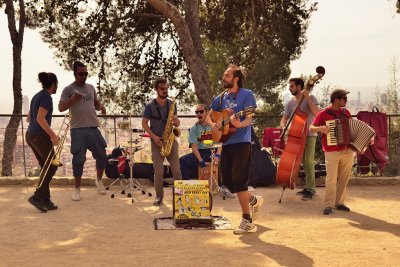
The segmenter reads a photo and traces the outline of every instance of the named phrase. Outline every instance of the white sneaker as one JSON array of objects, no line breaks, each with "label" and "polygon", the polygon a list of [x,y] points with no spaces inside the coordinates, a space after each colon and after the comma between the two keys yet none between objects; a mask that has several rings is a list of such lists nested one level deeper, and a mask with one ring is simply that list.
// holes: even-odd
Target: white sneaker
[{"label": "white sneaker", "polygon": [[235,198],[235,195],[232,193],[231,193],[229,189],[224,186],[220,186],[222,187],[219,187],[219,191],[221,196],[227,198]]},{"label": "white sneaker", "polygon": [[250,205],[252,213],[252,220],[255,221],[258,217],[260,213],[260,209],[263,204],[264,201],[262,196],[255,196],[257,201],[258,202],[254,205]]},{"label": "white sneaker", "polygon": [[98,193],[101,195],[105,195],[106,194],[106,190],[103,184],[101,179],[99,180],[100,179],[95,179],[95,183],[98,189]]},{"label": "white sneaker", "polygon": [[80,188],[75,188],[74,191],[72,198],[73,201],[80,201]]},{"label": "white sneaker", "polygon": [[255,232],[257,229],[256,225],[248,220],[243,218],[242,217],[242,221],[238,228],[235,231],[234,229],[234,234],[239,235],[244,234],[250,232]]}]

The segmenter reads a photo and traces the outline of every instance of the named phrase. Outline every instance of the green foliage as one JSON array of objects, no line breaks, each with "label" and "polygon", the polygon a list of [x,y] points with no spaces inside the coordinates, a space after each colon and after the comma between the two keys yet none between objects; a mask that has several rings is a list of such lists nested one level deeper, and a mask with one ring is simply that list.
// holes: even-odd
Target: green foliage
[{"label": "green foliage", "polygon": [[396,11],[399,15],[400,13],[400,0],[397,0],[396,5],[396,9],[397,9]]},{"label": "green foliage", "polygon": [[[155,10],[147,1],[129,0],[84,1],[74,0],[64,1],[59,0],[30,2],[29,26],[40,28],[44,40],[56,49],[56,56],[64,67],[69,69],[74,60],[81,60],[88,63],[90,72],[98,77],[97,89],[103,101],[125,111],[137,112],[142,110],[143,106],[154,94],[150,84],[156,76],[162,75],[167,77],[173,90],[172,95],[181,101],[179,107],[193,102],[195,98],[190,73],[182,53],[176,31],[172,23]],[[306,42],[305,33],[310,15],[316,8],[316,4],[306,5],[306,0],[300,1],[296,0],[286,1],[251,0],[237,1],[218,0],[220,1],[200,1],[200,34],[212,83],[214,96],[218,90],[218,81],[229,62],[234,62],[245,67],[249,72],[248,87],[254,89],[257,96],[269,103],[274,103],[278,93],[272,89],[282,83],[289,75],[289,65],[291,60],[298,58]],[[183,15],[185,1],[179,0],[168,1],[181,10]],[[275,108],[268,107],[271,112]]]}]

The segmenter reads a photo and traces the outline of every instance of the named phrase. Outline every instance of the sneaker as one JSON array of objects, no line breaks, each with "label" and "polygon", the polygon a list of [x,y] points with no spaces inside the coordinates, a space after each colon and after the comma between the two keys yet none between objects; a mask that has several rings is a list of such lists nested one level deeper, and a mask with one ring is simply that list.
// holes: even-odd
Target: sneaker
[{"label": "sneaker", "polygon": [[333,213],[332,207],[326,207],[325,209],[324,207],[323,214],[326,215],[331,215],[329,214]]},{"label": "sneaker", "polygon": [[339,210],[347,212],[350,212],[350,207],[349,209],[346,205],[342,204],[340,205],[336,205],[336,209]]},{"label": "sneaker", "polygon": [[47,210],[54,210],[58,209],[58,206],[53,203],[50,199],[45,199],[43,202]]},{"label": "sneaker", "polygon": [[224,186],[220,186],[222,187],[219,187],[219,191],[221,196],[227,198],[235,198],[235,195],[232,193],[231,193],[229,189]]},{"label": "sneaker", "polygon": [[95,183],[98,189],[98,193],[101,195],[105,195],[106,193],[106,192],[105,188],[101,179],[97,179],[96,178]]},{"label": "sneaker", "polygon": [[159,197],[156,197],[156,198],[153,203],[154,206],[161,206],[163,202],[163,198]]},{"label": "sneaker", "polygon": [[235,231],[234,229],[234,234],[239,235],[244,234],[250,232],[255,232],[257,229],[256,225],[252,222],[249,221],[249,220],[242,218],[242,221],[239,226]]},{"label": "sneaker", "polygon": [[260,209],[263,204],[263,200],[264,201],[262,196],[255,196],[255,197],[257,201],[254,205],[250,205],[252,213],[252,219],[253,221],[257,220],[258,217],[260,213]]},{"label": "sneaker", "polygon": [[311,200],[313,197],[314,193],[312,191],[306,190],[306,191],[302,196],[302,200],[307,201],[307,200]]},{"label": "sneaker", "polygon": [[300,191],[296,192],[296,195],[302,195],[306,193],[307,192],[309,191],[305,188]]},{"label": "sneaker", "polygon": [[80,201],[80,188],[75,188],[74,191],[72,198],[73,201]]},{"label": "sneaker", "polygon": [[31,204],[40,211],[43,212],[47,212],[47,210],[43,202],[43,201],[40,200],[33,196],[32,195],[29,199],[28,197],[28,202]]}]

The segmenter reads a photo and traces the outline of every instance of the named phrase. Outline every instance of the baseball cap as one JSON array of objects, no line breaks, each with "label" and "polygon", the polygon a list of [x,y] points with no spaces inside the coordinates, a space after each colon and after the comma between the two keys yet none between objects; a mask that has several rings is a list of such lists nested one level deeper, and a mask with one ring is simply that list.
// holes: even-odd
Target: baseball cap
[{"label": "baseball cap", "polygon": [[330,96],[331,103],[332,101],[333,103],[334,99],[338,98],[343,95],[345,95],[349,93],[350,93],[350,92],[343,89],[337,89],[333,90]]}]

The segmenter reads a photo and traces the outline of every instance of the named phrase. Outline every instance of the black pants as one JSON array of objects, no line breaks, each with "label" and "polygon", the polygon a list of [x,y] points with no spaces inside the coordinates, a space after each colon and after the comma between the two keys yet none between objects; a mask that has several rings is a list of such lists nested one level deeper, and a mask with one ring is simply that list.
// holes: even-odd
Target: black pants
[{"label": "black pants", "polygon": [[225,186],[233,193],[247,191],[247,184],[250,166],[251,158],[251,143],[234,143],[236,144],[225,145],[222,150],[221,157],[221,161],[222,181]]},{"label": "black pants", "polygon": [[[50,157],[53,158],[54,152],[54,148],[49,136],[45,133],[38,134],[34,133],[26,132],[26,140],[28,144],[31,148],[40,165],[42,170],[40,174],[39,181],[39,185],[36,189],[34,196],[38,199],[42,200],[46,199],[50,199],[50,194],[49,185],[52,178],[56,172],[58,167],[51,165],[51,160],[46,160],[51,153]],[[47,173],[45,172],[48,167]]]}]

